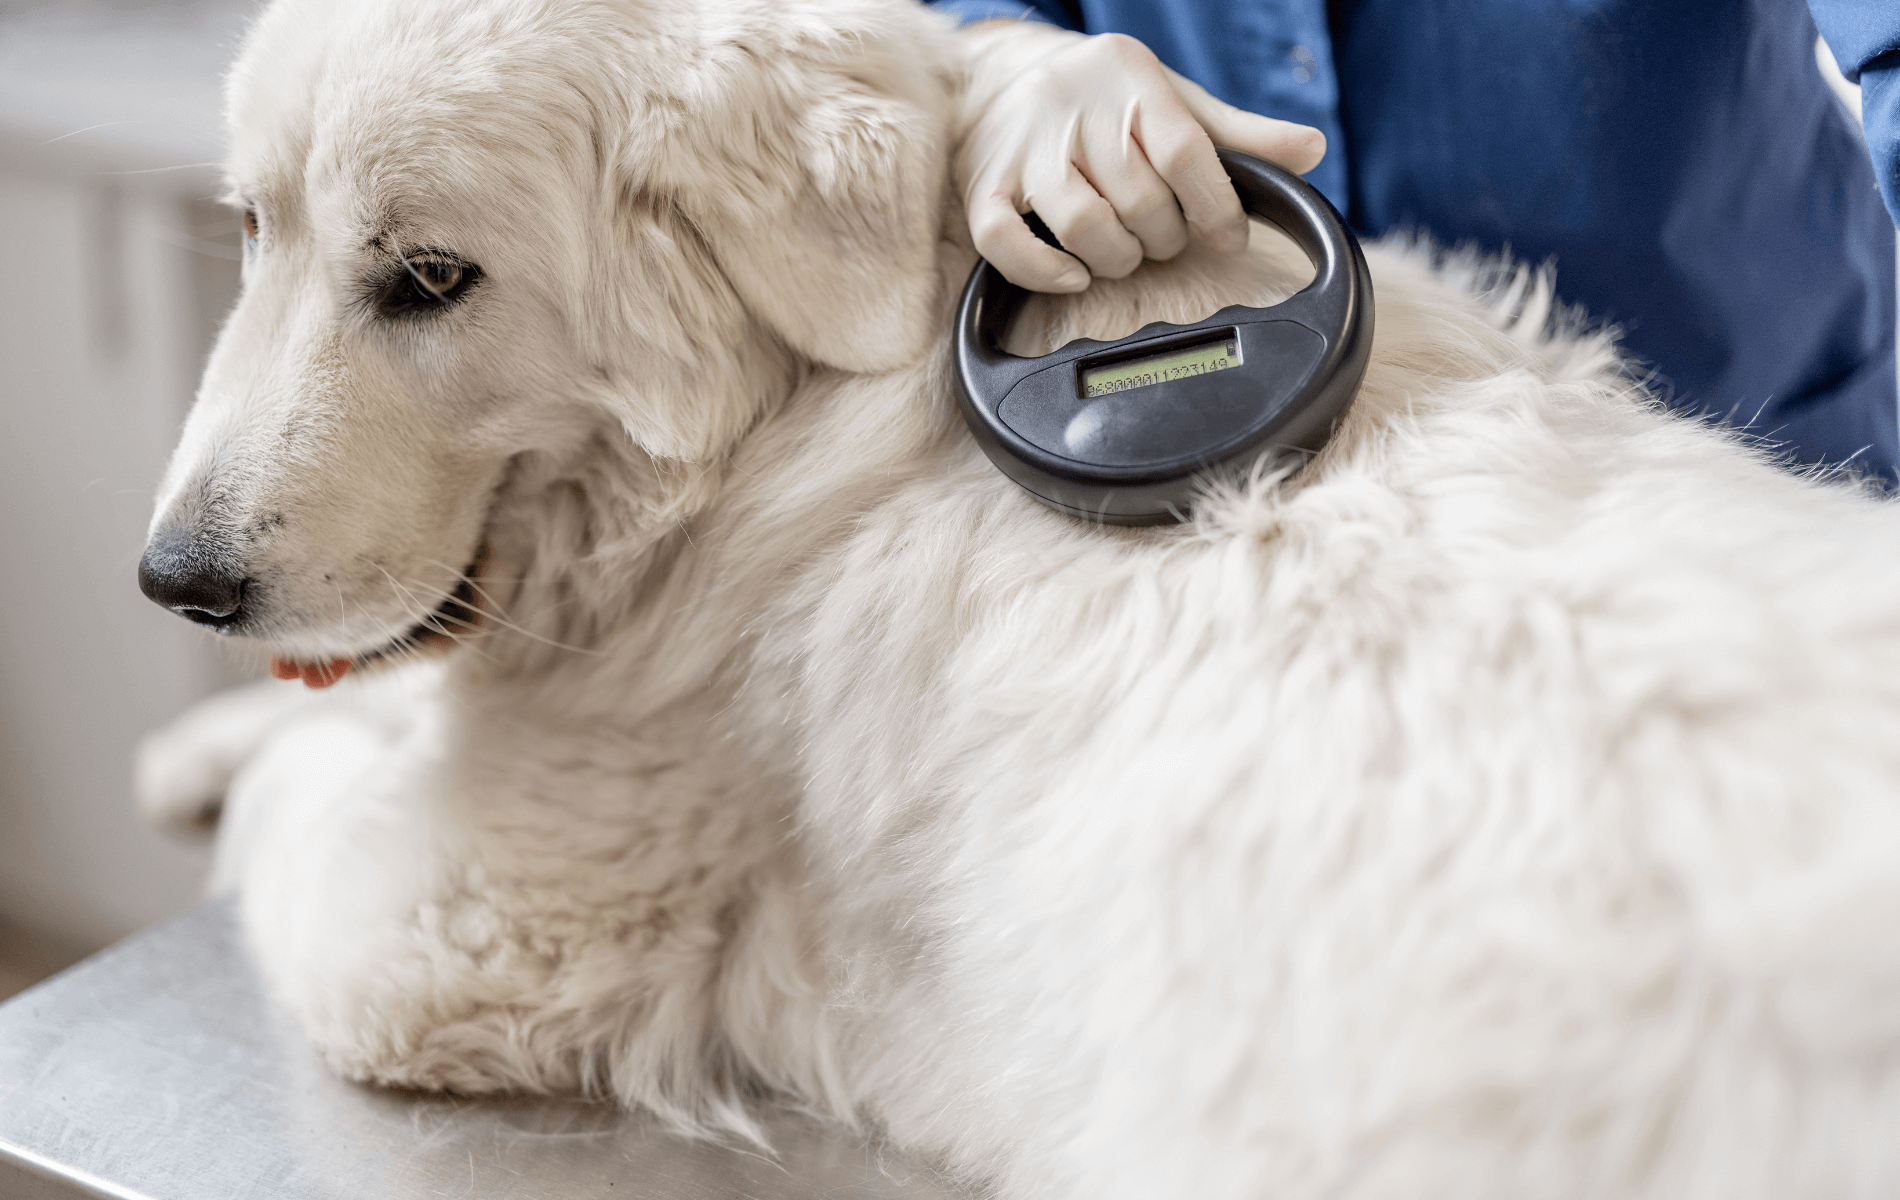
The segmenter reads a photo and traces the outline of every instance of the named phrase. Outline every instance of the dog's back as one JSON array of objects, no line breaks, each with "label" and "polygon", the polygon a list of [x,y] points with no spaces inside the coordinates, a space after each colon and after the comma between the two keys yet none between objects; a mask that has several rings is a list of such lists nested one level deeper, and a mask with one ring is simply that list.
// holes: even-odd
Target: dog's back
[{"label": "dog's back", "polygon": [[[1668,415],[1621,374],[1606,339],[1551,328],[1546,282],[1451,265],[1452,287],[1415,250],[1375,249],[1380,347],[1349,428],[1298,478],[1211,496],[1193,529],[1124,532],[1041,511],[957,440],[865,514],[769,626],[763,691],[794,694],[807,836],[831,871],[852,1012],[872,993],[860,1098],[906,1140],[993,1153],[1017,1195],[1871,1196],[1900,1179],[1891,1054],[1899,1047],[1900,795],[1900,513],[1850,480],[1797,479],[1730,435]],[[1284,295],[1294,272],[1269,252],[1250,267],[1188,260],[1028,316],[1023,350]],[[919,385],[947,412],[944,379]]]}]

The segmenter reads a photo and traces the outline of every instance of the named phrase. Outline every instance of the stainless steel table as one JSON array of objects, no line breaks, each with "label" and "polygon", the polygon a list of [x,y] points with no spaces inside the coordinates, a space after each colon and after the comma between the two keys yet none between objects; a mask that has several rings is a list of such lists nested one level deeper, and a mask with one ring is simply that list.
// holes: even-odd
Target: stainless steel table
[{"label": "stainless steel table", "polygon": [[579,1101],[449,1099],[382,1092],[345,1083],[326,1073],[296,1029],[267,1005],[241,947],[228,906],[214,902],[145,932],[0,1005],[0,1198],[42,1200],[80,1196],[174,1200],[456,1197],[652,1200],[950,1200],[966,1194],[887,1152],[790,1113],[773,1114],[767,1124],[779,1158],[676,1138],[649,1120]]}]

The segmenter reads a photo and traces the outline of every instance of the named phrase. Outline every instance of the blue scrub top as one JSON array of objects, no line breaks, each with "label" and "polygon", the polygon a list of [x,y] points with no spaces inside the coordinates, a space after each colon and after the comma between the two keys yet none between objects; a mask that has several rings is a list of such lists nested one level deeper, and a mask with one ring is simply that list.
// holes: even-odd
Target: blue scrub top
[{"label": "blue scrub top", "polygon": [[[1555,259],[1560,297],[1622,327],[1625,352],[1656,373],[1650,383],[1677,407],[1744,426],[1801,462],[1843,462],[1900,481],[1895,365],[1895,220],[1900,220],[1900,0],[1810,0],[1796,0],[1279,0],[948,0],[938,5],[964,18],[1029,17],[1091,32],[1123,31],[1145,42],[1166,63],[1237,107],[1321,128],[1331,149],[1310,178],[1364,235],[1414,228],[1447,245],[1472,244],[1534,262]],[[1813,59],[1817,17],[1847,76],[1862,83],[1866,142],[1820,76]]]}]

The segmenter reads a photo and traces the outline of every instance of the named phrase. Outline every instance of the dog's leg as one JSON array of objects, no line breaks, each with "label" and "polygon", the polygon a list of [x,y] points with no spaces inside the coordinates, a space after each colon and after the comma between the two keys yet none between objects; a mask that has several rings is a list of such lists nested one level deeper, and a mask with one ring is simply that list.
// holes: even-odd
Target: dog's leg
[{"label": "dog's leg", "polygon": [[580,727],[574,721],[526,722],[529,706],[459,698],[438,700],[409,730],[393,735],[337,714],[310,719],[275,740],[237,782],[220,856],[240,894],[243,919],[267,980],[302,1020],[327,1063],[347,1077],[390,1086],[474,1093],[502,1090],[610,1092],[687,1125],[748,1129],[738,1097],[747,1078],[793,1086],[797,1068],[741,1066],[739,1044],[766,1044],[794,1005],[816,1011],[815,987],[800,993],[798,892],[777,809],[717,773],[689,739],[706,724],[702,713],[656,732]]},{"label": "dog's leg", "polygon": [[435,686],[439,672],[429,664],[392,669],[321,695],[273,681],[227,690],[195,705],[168,725],[142,739],[135,762],[135,795],[146,822],[167,833],[193,839],[209,837],[217,827],[234,779],[272,738],[308,715],[341,711],[378,726],[400,725],[420,692]]},{"label": "dog's leg", "polygon": [[216,829],[232,779],[269,737],[306,705],[304,691],[273,682],[256,684],[223,692],[195,705],[165,727],[145,737],[138,748],[135,766],[135,791],[141,814],[150,825],[166,833],[189,838],[206,838]]}]

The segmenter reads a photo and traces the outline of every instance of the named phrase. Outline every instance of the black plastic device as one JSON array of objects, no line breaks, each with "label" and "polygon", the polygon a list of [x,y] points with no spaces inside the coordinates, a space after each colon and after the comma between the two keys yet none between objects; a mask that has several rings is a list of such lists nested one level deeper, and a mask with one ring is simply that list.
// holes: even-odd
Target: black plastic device
[{"label": "black plastic device", "polygon": [[1001,338],[1028,293],[981,260],[966,285],[959,307],[954,351],[960,408],[974,436],[995,465],[1045,504],[1078,517],[1122,526],[1186,521],[1195,492],[1208,473],[1243,475],[1264,455],[1308,459],[1328,441],[1356,394],[1367,365],[1374,327],[1370,274],[1357,241],[1328,201],[1296,175],[1250,155],[1222,149],[1219,153],[1246,210],[1285,230],[1313,262],[1317,275],[1305,289],[1271,308],[1230,306],[1190,326],[1155,322],[1116,342],[1077,339],[1042,357],[1024,358],[1001,350]]}]

